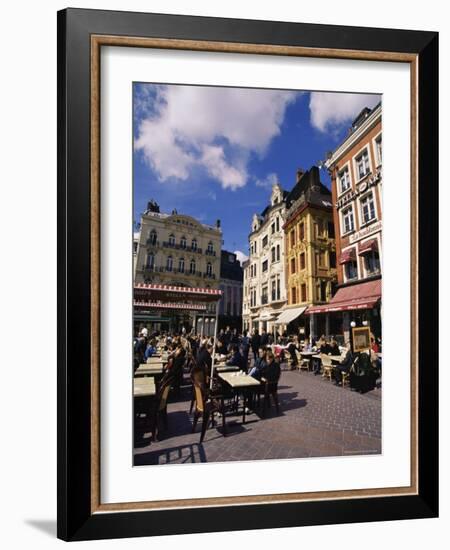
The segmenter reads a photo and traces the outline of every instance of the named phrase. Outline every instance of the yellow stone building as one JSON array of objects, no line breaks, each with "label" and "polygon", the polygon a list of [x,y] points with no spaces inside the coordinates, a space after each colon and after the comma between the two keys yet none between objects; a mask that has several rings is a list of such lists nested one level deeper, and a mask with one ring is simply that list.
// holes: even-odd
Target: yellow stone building
[{"label": "yellow stone building", "polygon": [[[327,303],[334,293],[336,282],[336,259],[335,238],[331,192],[320,182],[319,169],[314,165],[309,171],[297,173],[297,183],[286,199],[286,210],[284,226],[285,238],[285,264],[287,304],[283,313],[277,322],[291,333],[300,333],[300,336],[317,336],[323,334],[332,334],[333,327],[329,326],[328,316],[322,320],[312,316],[305,316],[304,313],[308,306]],[[316,326],[317,322],[325,326]]]}]

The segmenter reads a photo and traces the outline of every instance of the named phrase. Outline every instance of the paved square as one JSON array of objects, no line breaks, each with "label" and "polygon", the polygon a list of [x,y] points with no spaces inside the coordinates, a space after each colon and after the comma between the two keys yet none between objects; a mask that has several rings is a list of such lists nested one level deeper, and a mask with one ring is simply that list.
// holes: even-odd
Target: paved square
[{"label": "paved square", "polygon": [[135,465],[202,462],[222,462],[227,461],[376,454],[381,452],[381,388],[362,394],[349,389],[335,386],[330,382],[308,372],[289,371],[284,364],[278,389],[280,412],[277,416],[273,404],[263,419],[258,411],[248,415],[246,423],[242,425],[242,415],[227,417],[227,437],[221,435],[221,420],[207,431],[204,441],[200,445],[201,418],[198,423],[196,433],[192,434],[192,417],[189,413],[190,399],[190,386],[184,387],[180,400],[168,402],[168,430],[161,428],[160,441],[150,443],[149,434],[140,432],[136,438],[134,456]]}]

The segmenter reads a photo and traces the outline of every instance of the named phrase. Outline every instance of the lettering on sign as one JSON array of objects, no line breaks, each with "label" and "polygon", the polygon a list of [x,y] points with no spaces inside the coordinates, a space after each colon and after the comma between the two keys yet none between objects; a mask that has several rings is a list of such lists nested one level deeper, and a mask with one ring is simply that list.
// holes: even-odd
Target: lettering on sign
[{"label": "lettering on sign", "polygon": [[365,237],[377,232],[381,230],[382,225],[382,221],[379,221],[350,235],[349,240],[350,244],[352,244],[357,241]]}]

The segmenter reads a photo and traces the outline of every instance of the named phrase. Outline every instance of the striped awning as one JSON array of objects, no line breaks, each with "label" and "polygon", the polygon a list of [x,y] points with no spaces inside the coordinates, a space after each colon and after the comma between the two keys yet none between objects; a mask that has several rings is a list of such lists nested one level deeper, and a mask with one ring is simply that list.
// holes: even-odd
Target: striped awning
[{"label": "striped awning", "polygon": [[356,260],[355,248],[353,247],[343,251],[340,256],[339,262],[341,265],[347,263],[352,262]]},{"label": "striped awning", "polygon": [[358,255],[361,255],[374,251],[374,252],[378,251],[378,242],[376,238],[365,241],[366,242],[360,243],[358,253]]},{"label": "striped awning", "polygon": [[197,304],[166,302],[157,302],[141,301],[135,300],[133,305],[138,308],[166,309],[179,310],[203,311],[207,311],[207,306],[203,304]]},{"label": "striped awning", "polygon": [[218,289],[206,288],[199,288],[172,286],[168,285],[137,283],[134,287],[134,297],[135,301],[160,302],[174,303],[179,301],[183,303],[187,301],[191,303],[197,303],[216,302],[220,300],[222,296],[222,291]]}]

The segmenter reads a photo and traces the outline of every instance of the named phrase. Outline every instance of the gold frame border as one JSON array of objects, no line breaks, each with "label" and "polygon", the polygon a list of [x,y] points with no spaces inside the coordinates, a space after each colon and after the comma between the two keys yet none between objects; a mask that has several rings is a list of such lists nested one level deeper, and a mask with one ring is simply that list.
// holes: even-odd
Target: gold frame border
[{"label": "gold frame border", "polygon": [[[313,501],[321,500],[414,495],[418,493],[418,253],[418,54],[337,49],[221,42],[119,36],[109,35],[91,35],[91,61],[90,74],[91,78],[90,103],[91,127],[90,132],[91,221],[91,514],[98,513],[140,510],[153,510],[191,508],[218,506]],[[102,46],[136,47],[199,51],[289,56],[400,62],[410,64],[411,136],[411,217],[411,387],[411,435],[410,464],[411,484],[407,487],[312,492],[228,497],[218,497],[175,500],[102,504],[100,500],[100,296],[100,100],[100,51]]]}]

